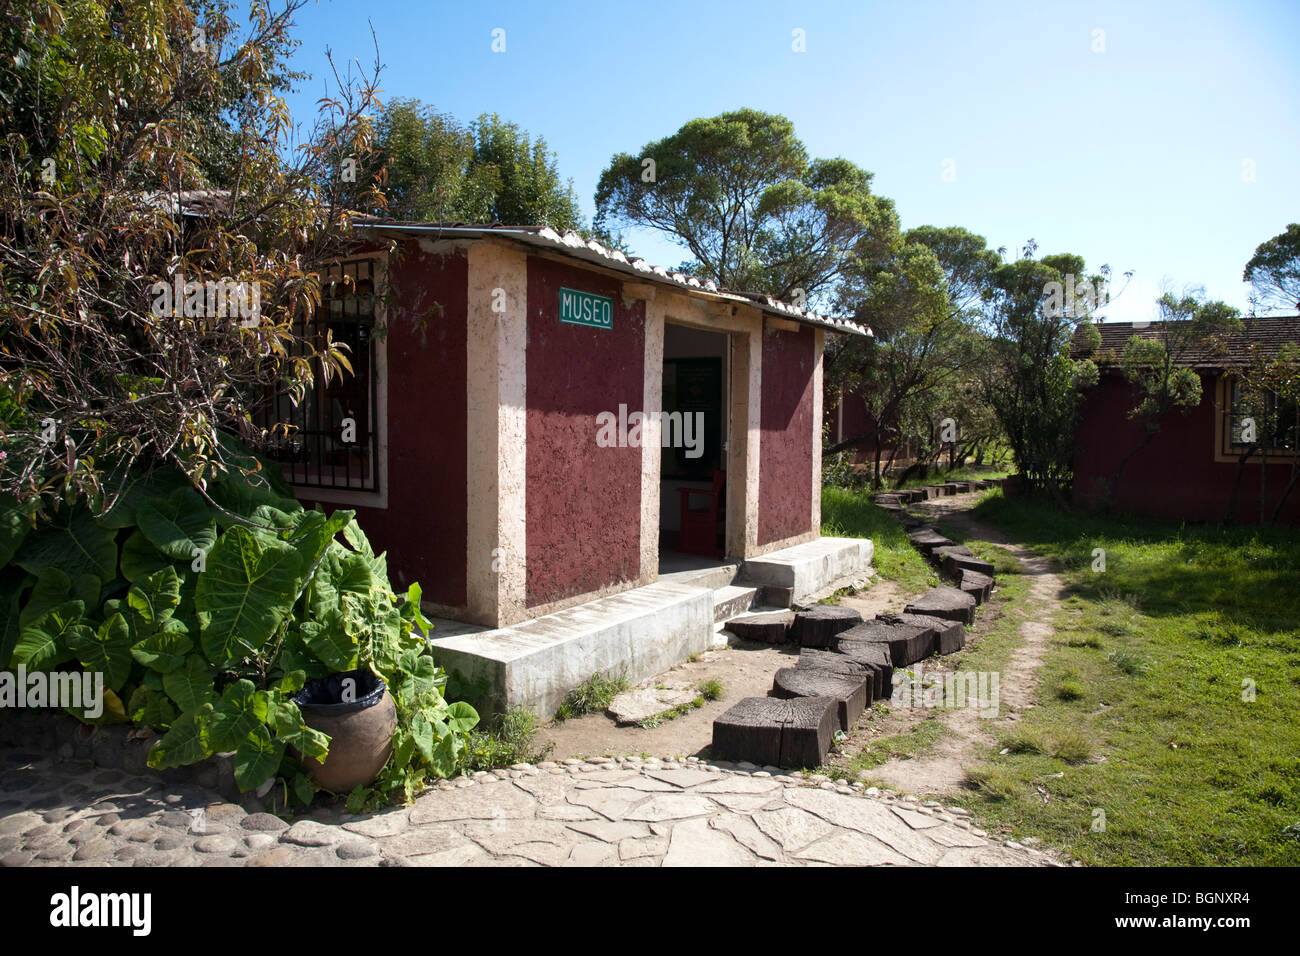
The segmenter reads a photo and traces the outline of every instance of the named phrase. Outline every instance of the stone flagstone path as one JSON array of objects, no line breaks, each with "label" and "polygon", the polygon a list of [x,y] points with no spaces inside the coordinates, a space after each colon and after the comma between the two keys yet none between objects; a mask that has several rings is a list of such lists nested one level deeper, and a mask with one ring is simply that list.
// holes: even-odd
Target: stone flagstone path
[{"label": "stone flagstone path", "polygon": [[443,782],[408,806],[361,817],[322,807],[291,825],[268,813],[252,813],[194,786],[172,787],[158,780],[11,749],[0,751],[0,865],[437,866],[521,865],[660,866],[721,865],[1060,865],[1053,857],[1021,844],[996,842],[971,822],[967,811],[815,776],[792,776],[774,768],[718,768],[692,758],[680,761],[632,758],[601,758],[529,765]]}]

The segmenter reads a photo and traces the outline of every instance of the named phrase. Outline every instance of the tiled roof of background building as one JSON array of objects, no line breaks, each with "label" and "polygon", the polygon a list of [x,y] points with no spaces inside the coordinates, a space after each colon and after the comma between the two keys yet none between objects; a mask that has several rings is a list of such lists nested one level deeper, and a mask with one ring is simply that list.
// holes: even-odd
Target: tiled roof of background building
[{"label": "tiled roof of background building", "polygon": [[[1247,363],[1252,344],[1257,344],[1264,355],[1275,355],[1286,342],[1300,342],[1300,316],[1275,316],[1243,317],[1243,331],[1219,336],[1214,341],[1191,348],[1178,364],[1196,368],[1219,368],[1240,366]],[[1151,339],[1159,338],[1161,323],[1153,322],[1145,327],[1137,327],[1133,322],[1103,322],[1095,325],[1101,336],[1101,345],[1094,353],[1083,347],[1080,333],[1076,332],[1072,347],[1074,357],[1092,357],[1101,365],[1115,364],[1129,338],[1135,335]]]}]

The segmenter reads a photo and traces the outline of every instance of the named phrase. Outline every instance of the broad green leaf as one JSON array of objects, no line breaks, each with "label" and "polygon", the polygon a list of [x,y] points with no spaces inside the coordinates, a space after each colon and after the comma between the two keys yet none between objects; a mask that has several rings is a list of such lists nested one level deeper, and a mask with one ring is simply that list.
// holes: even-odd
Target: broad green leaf
[{"label": "broad green leaf", "polygon": [[39,618],[51,609],[73,599],[71,578],[59,568],[46,568],[39,575],[21,615],[21,625],[25,627]]},{"label": "broad green leaf", "polygon": [[133,723],[145,725],[162,732],[174,721],[178,713],[172,702],[165,694],[152,690],[142,684],[132,694],[128,708]]},{"label": "broad green leaf", "polygon": [[162,500],[175,489],[189,486],[189,481],[183,474],[172,468],[159,468],[146,473],[134,468],[128,472],[119,464],[104,476],[103,483],[110,506],[107,511],[98,518],[99,523],[105,527],[117,530],[135,525],[137,508],[146,500]]},{"label": "broad green leaf", "polygon": [[171,561],[155,548],[140,531],[136,529],[126,540],[122,548],[120,567],[122,575],[126,580],[133,583],[142,582],[150,575],[172,565]]},{"label": "broad green leaf", "polygon": [[339,511],[328,517],[316,510],[304,511],[291,515],[291,530],[284,536],[285,540],[294,545],[299,552],[300,566],[304,575],[312,571],[334,537],[352,517],[353,511]]},{"label": "broad green leaf", "polygon": [[22,510],[17,506],[15,497],[9,495],[0,495],[0,567],[7,565],[31,530],[31,526]]},{"label": "broad green leaf", "polygon": [[119,690],[129,675],[133,661],[130,630],[124,615],[117,613],[100,625],[98,631],[92,632],[87,628],[68,637],[68,648],[89,671],[103,673],[105,686],[112,691]]},{"label": "broad green leaf", "polygon": [[307,678],[305,671],[300,669],[287,671],[283,676],[279,686],[279,692],[282,696],[287,697],[297,693],[305,685]]},{"label": "broad green leaf", "polygon": [[295,773],[293,780],[293,786],[294,794],[304,806],[310,806],[317,791],[317,787],[308,775],[301,773]]},{"label": "broad green leaf", "polygon": [[478,723],[480,718],[476,710],[468,703],[461,701],[456,701],[448,704],[447,709],[449,716],[448,724],[453,733],[465,733],[473,729]]},{"label": "broad green leaf", "polygon": [[68,642],[92,633],[90,628],[81,623],[85,605],[78,601],[70,601],[48,611],[37,620],[22,630],[13,655],[13,664],[24,664],[28,670],[40,670],[49,669],[69,659],[72,655]]},{"label": "broad green leaf", "polygon": [[358,650],[357,642],[345,629],[341,614],[335,612],[322,622],[308,620],[300,625],[299,632],[307,649],[333,672],[340,672],[353,669],[357,666]]},{"label": "broad green leaf", "polygon": [[96,575],[87,573],[74,576],[72,580],[72,597],[82,601],[85,605],[88,612],[98,609],[102,592],[102,580]]},{"label": "broad green leaf", "polygon": [[180,668],[184,665],[187,655],[193,650],[193,642],[187,632],[184,623],[176,619],[170,619],[164,623],[163,628],[131,646],[131,655],[142,665],[165,675]]},{"label": "broad green leaf", "polygon": [[326,676],[335,671],[319,659],[317,655],[306,647],[302,632],[296,628],[290,631],[282,648],[279,663],[285,671],[299,671],[305,674],[308,680]]},{"label": "broad green leaf", "polygon": [[307,726],[298,705],[290,701],[276,702],[271,711],[271,723],[277,737],[296,749],[303,755],[314,759],[323,763],[328,755],[330,737],[324,733]]},{"label": "broad green leaf", "polygon": [[139,616],[144,623],[152,628],[159,627],[172,616],[180,601],[181,580],[174,567],[169,566],[148,576],[144,581],[131,587],[128,596],[128,604]]},{"label": "broad green leaf", "polygon": [[441,738],[434,750],[433,758],[429,762],[431,767],[438,776],[445,778],[457,772],[459,763],[458,754],[460,747],[460,738],[455,734],[448,733]]},{"label": "broad green leaf", "polygon": [[403,728],[399,728],[394,735],[392,765],[398,767],[407,766],[415,752],[415,740],[411,732]]},{"label": "broad green leaf", "polygon": [[216,542],[216,528],[209,507],[191,487],[177,489],[163,501],[146,501],[140,505],[137,514],[139,529],[149,542],[170,560],[192,562],[198,552],[207,552]]},{"label": "broad green leaf", "polygon": [[437,742],[435,736],[434,726],[422,712],[417,712],[412,719],[410,731],[415,747],[425,760],[432,762],[435,757],[435,747]]},{"label": "broad green leaf", "polygon": [[211,704],[205,704],[199,707],[186,710],[172,722],[170,729],[149,752],[147,764],[154,769],[163,769],[191,764],[210,756],[211,751],[207,744],[208,732],[207,726],[212,710]]},{"label": "broad green leaf", "polygon": [[445,677],[429,655],[409,650],[402,658],[401,669],[404,673],[398,684],[398,694],[405,701],[411,701],[422,695],[436,690],[445,683]]},{"label": "broad green leaf", "polygon": [[218,752],[232,751],[239,747],[241,742],[266,722],[268,714],[267,694],[257,690],[254,684],[245,678],[225,688],[220,701],[215,706],[210,725],[210,745]]},{"label": "broad green leaf", "polygon": [[265,487],[258,487],[233,477],[218,483],[210,489],[210,497],[225,511],[216,512],[216,520],[223,529],[246,524],[259,506],[266,505],[288,512],[300,509],[301,505],[295,501]]},{"label": "broad green leaf", "polygon": [[254,790],[276,774],[284,755],[285,745],[283,741],[273,739],[265,726],[259,726],[238,745],[233,761],[235,781],[242,792]]},{"label": "broad green leaf", "polygon": [[46,568],[58,568],[71,577],[85,573],[95,574],[102,580],[109,580],[116,575],[117,551],[113,531],[98,524],[86,508],[65,505],[24,541],[14,558],[17,564],[37,576]]},{"label": "broad green leaf", "polygon": [[374,558],[374,553],[371,544],[354,517],[343,527],[343,536],[348,545],[355,551],[370,559]]},{"label": "broad green leaf", "polygon": [[195,599],[201,631],[201,645],[204,653],[214,665],[256,653],[276,631],[290,614],[297,595],[298,557],[293,547],[281,541],[262,537],[243,527],[231,527],[208,554],[206,571],[200,574]]},{"label": "broad green leaf", "polygon": [[183,667],[162,676],[163,685],[167,693],[182,711],[189,711],[213,703],[217,700],[214,684],[214,674],[197,656],[191,656],[186,659]]},{"label": "broad green leaf", "polygon": [[23,592],[31,577],[17,567],[0,568],[0,669],[8,666],[21,633],[21,613],[20,606]]}]

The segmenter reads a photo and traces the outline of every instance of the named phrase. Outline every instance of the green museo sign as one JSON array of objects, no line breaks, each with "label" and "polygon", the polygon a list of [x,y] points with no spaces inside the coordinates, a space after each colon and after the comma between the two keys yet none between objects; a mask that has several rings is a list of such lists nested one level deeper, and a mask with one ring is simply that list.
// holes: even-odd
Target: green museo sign
[{"label": "green museo sign", "polygon": [[603,329],[612,329],[613,309],[613,302],[611,298],[562,287],[559,292],[559,318],[561,322]]}]

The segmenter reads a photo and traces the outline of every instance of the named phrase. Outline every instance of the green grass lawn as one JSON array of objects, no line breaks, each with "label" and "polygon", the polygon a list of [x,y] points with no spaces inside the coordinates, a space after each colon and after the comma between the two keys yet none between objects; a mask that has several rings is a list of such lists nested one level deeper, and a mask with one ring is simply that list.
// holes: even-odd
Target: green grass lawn
[{"label": "green grass lawn", "polygon": [[911,545],[902,527],[892,515],[874,504],[871,495],[867,492],[827,486],[822,490],[822,536],[871,538],[874,548],[873,563],[883,578],[895,581],[908,592],[919,592],[938,583],[937,575]]},{"label": "green grass lawn", "polygon": [[968,464],[949,471],[942,468],[931,472],[927,477],[911,477],[896,488],[892,484],[888,490],[894,490],[920,488],[928,485],[941,484],[951,481],[972,481],[980,479],[991,479],[1005,477],[1013,473],[1011,466],[979,465]]},{"label": "green grass lawn", "polygon": [[1050,506],[993,493],[980,503],[973,516],[1004,531],[1009,537],[1053,558],[1069,589],[1040,677],[1039,706],[1025,711],[971,778],[978,790],[964,802],[988,825],[1008,827],[1016,836],[1036,836],[1089,863],[1128,865],[1300,865],[1300,534],[1288,530],[1190,527],[1134,519],[1070,515]]}]

